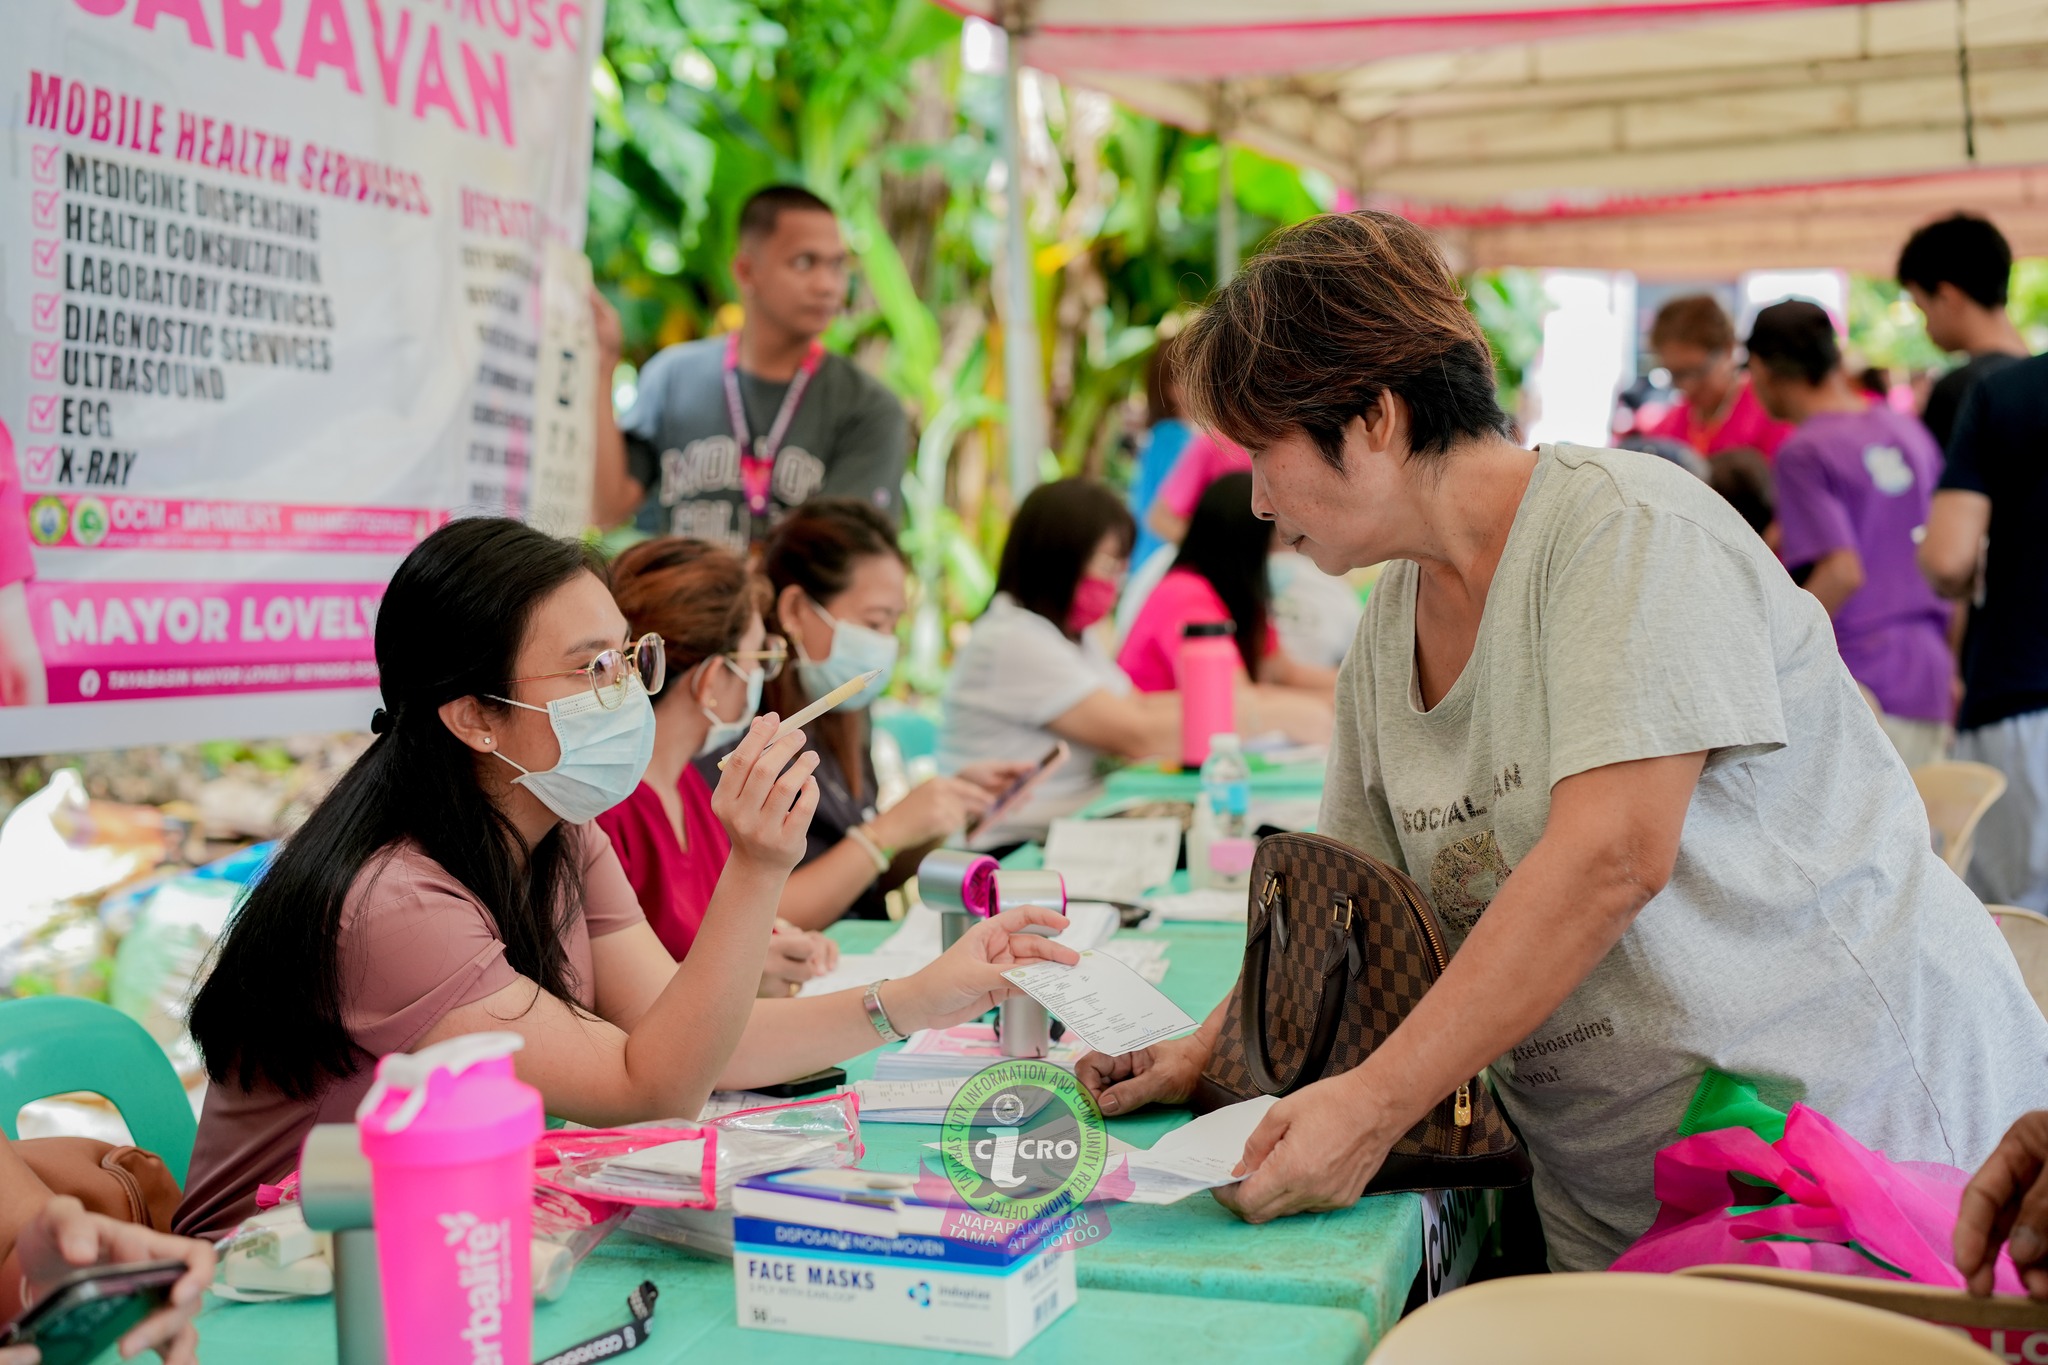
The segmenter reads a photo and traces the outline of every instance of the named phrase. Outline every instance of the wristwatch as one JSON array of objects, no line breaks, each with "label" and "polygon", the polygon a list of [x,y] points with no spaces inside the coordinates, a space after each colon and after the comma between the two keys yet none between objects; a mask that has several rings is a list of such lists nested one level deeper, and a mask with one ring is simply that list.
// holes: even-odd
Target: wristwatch
[{"label": "wristwatch", "polygon": [[890,1019],[881,1001],[879,988],[887,979],[869,984],[864,993],[862,999],[863,1008],[881,1041],[885,1043],[901,1041],[907,1036],[897,1029]]}]

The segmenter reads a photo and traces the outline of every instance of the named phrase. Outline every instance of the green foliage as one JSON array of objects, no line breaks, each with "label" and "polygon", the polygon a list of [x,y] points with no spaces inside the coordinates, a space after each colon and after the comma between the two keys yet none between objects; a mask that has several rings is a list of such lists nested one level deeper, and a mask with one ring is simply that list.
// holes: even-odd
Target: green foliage
[{"label": "green foliage", "polygon": [[1889,370],[1941,370],[1951,362],[1926,336],[1922,316],[1895,280],[1854,274],[1850,281],[1847,324],[1849,344],[1864,363]]},{"label": "green foliage", "polygon": [[[835,204],[860,267],[848,309],[826,341],[854,353],[905,399],[920,438],[905,486],[905,542],[922,583],[905,671],[915,688],[939,685],[950,626],[985,606],[1010,502],[1005,477],[1002,345],[996,298],[1004,231],[998,151],[1002,81],[959,69],[959,19],[928,0],[612,0],[595,91],[595,130],[588,249],[599,282],[621,310],[629,366],[670,344],[734,326],[733,219],[748,192],[776,180],[801,182]],[[1217,143],[1111,106],[1105,99],[1040,82],[1043,110],[1026,135],[1037,152],[1026,184],[1041,357],[1053,418],[1047,471],[1126,478],[1142,369],[1160,335],[1213,285],[1221,149]],[[1269,231],[1327,207],[1330,182],[1240,147],[1229,150],[1242,249],[1249,253]]]},{"label": "green foliage", "polygon": [[1474,272],[1467,280],[1467,305],[1478,320],[1494,354],[1499,403],[1511,417],[1519,413],[1522,387],[1528,370],[1537,357],[1543,341],[1543,316],[1550,309],[1539,272],[1531,270],[1513,268]]}]

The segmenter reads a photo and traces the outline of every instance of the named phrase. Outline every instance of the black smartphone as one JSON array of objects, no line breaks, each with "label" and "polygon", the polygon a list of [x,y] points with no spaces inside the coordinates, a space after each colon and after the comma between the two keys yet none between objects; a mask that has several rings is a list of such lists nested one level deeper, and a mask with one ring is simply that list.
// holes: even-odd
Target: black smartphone
[{"label": "black smartphone", "polygon": [[793,1099],[843,1086],[848,1078],[842,1067],[830,1066],[810,1074],[775,1084],[753,1087],[755,1093],[780,1098]]},{"label": "black smartphone", "polygon": [[1065,740],[1059,740],[1033,768],[1013,780],[982,814],[969,824],[963,832],[963,837],[972,839],[983,826],[1000,821],[1028,790],[1052,769],[1068,757],[1069,750]]},{"label": "black smartphone", "polygon": [[172,1286],[190,1269],[183,1260],[165,1260],[83,1268],[57,1282],[39,1302],[0,1333],[0,1346],[32,1345],[38,1348],[43,1365],[86,1365],[148,1316],[167,1303]]}]

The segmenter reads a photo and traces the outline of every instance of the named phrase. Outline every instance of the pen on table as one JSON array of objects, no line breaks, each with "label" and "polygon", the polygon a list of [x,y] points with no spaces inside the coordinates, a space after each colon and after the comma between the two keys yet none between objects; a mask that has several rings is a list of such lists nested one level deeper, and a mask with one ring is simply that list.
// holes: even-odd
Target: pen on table
[{"label": "pen on table", "polygon": [[[856,695],[884,673],[879,669],[864,673],[841,685],[780,723],[771,743],[797,730]],[[731,758],[729,754],[719,760],[717,767],[721,771],[725,770]]]}]

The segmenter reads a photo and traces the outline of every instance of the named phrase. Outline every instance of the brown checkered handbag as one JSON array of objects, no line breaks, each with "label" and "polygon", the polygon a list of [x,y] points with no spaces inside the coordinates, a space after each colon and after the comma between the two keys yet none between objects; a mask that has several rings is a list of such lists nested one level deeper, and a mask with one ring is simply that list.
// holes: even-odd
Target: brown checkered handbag
[{"label": "brown checkered handbag", "polygon": [[[1357,1066],[1402,1022],[1447,964],[1443,933],[1419,888],[1402,872],[1328,837],[1288,832],[1261,841],[1252,870],[1246,945],[1240,981],[1228,1004],[1220,1036],[1192,1103],[1204,1111],[1261,1094],[1282,1095]],[[1425,1189],[1514,1187],[1529,1177],[1528,1157],[1482,1077],[1475,1077],[1441,1102],[1395,1145],[1365,1193]]]}]

